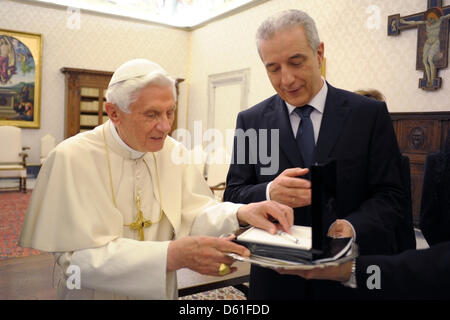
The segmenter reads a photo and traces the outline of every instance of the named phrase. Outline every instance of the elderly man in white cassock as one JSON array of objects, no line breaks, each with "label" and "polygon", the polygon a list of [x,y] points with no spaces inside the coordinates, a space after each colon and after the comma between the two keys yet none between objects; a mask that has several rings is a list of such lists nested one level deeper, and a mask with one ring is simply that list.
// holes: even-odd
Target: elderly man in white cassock
[{"label": "elderly man in white cassock", "polygon": [[[292,209],[277,203],[268,201],[246,205],[228,203],[217,203],[198,169],[192,164],[180,164],[171,157],[187,150],[168,135],[174,119],[176,93],[175,82],[159,65],[144,59],[135,59],[120,66],[113,75],[108,88],[106,108],[110,120],[91,131],[78,134],[60,143],[49,156],[41,169],[30,203],[21,236],[20,245],[54,253],[55,259],[62,271],[58,287],[58,297],[62,299],[177,299],[176,269],[187,268],[203,274],[218,276],[235,271],[236,267],[229,267],[234,261],[225,253],[233,252],[242,255],[250,255],[247,249],[232,242],[230,238],[216,238],[222,234],[232,232],[242,225],[251,224],[274,233],[277,227],[268,218],[278,220],[283,229],[288,230],[293,223]],[[69,289],[67,283],[70,273],[65,273],[70,265],[78,266],[80,271],[81,289]]]}]

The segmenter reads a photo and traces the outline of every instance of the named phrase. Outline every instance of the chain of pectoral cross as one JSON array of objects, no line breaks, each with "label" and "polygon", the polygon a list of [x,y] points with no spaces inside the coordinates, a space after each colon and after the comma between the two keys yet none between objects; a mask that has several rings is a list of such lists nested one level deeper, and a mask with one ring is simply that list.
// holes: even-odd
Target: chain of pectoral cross
[{"label": "chain of pectoral cross", "polygon": [[[130,227],[130,229],[139,231],[139,241],[145,241],[144,233],[144,229],[149,227],[160,222],[164,214],[162,207],[163,205],[160,182],[157,163],[155,154],[152,153],[155,166],[155,172],[157,183],[158,190],[159,194],[160,216],[157,221],[145,220],[143,214],[141,203],[140,192],[136,192],[136,200],[137,216],[135,221],[130,224],[124,226]],[[108,173],[111,191],[111,195],[113,204],[116,209],[118,208],[113,185],[111,165],[110,160],[109,153],[109,149],[106,140],[105,130],[105,126],[103,126],[103,138],[106,156],[108,168]],[[151,171],[146,161],[144,159],[144,164],[146,165],[149,175]]]},{"label": "chain of pectoral cross", "polygon": [[128,225],[124,225],[130,227],[130,229],[134,230],[138,230],[139,234],[139,238],[140,242],[145,240],[144,233],[144,228],[149,228],[152,224],[157,223],[161,220],[162,214],[159,220],[155,222],[153,222],[149,219],[150,220],[145,220],[143,214],[143,212],[141,206],[140,192],[138,192],[136,196],[136,200],[137,216],[135,221]]},{"label": "chain of pectoral cross", "polygon": [[[144,229],[150,227],[154,224],[158,223],[162,220],[164,213],[162,206],[162,196],[161,192],[160,181],[158,173],[158,169],[155,155],[153,154],[156,172],[157,185],[160,199],[160,215],[157,221],[145,220],[141,206],[141,202],[140,191],[136,191],[136,200],[137,216],[135,221],[128,225],[124,225],[129,227],[133,230],[137,230],[139,233],[139,241],[145,241],[144,233]],[[144,164],[145,164],[149,173],[151,172],[145,160],[144,159]]]}]

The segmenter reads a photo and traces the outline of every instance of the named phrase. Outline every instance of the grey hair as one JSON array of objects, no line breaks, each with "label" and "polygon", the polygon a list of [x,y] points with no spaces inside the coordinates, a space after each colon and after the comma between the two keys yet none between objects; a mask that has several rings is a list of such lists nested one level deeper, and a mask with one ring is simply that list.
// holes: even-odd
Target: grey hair
[{"label": "grey hair", "polygon": [[108,87],[106,94],[106,101],[118,106],[124,113],[131,113],[129,106],[138,99],[141,90],[149,85],[157,85],[170,87],[173,91],[174,100],[176,101],[177,97],[176,90],[176,80],[164,73],[160,72],[152,72],[151,74],[144,76],[130,79],[116,83]]},{"label": "grey hair", "polygon": [[256,40],[258,52],[261,58],[260,45],[261,40],[266,40],[272,38],[277,31],[288,29],[292,27],[299,26],[304,28],[309,45],[313,51],[317,51],[320,44],[320,40],[317,28],[314,20],[306,13],[300,10],[290,9],[292,10],[287,10],[270,17],[263,21],[259,27],[256,34]]}]

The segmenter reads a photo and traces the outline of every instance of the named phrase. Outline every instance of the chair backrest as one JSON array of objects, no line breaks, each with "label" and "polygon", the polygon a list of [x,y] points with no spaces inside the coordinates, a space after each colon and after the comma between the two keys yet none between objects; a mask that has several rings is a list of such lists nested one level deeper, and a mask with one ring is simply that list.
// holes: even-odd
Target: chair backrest
[{"label": "chair backrest", "polygon": [[21,163],[22,161],[20,154],[22,152],[21,129],[17,127],[11,126],[0,126],[0,163]]},{"label": "chair backrest", "polygon": [[41,138],[41,150],[40,148],[41,154],[41,158],[45,158],[55,146],[55,139],[52,135],[48,134],[47,134]]}]

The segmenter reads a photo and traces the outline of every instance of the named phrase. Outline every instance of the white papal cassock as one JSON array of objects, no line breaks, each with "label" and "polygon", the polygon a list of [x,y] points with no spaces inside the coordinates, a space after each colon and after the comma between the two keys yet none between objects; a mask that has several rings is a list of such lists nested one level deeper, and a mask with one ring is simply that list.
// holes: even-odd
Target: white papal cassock
[{"label": "white papal cassock", "polygon": [[[58,298],[92,299],[127,298],[150,299],[172,299],[177,297],[177,287],[176,272],[166,272],[168,241],[190,235],[219,235],[233,231],[239,227],[236,215],[239,204],[217,203],[198,169],[192,164],[181,161],[179,155],[186,155],[187,150],[179,143],[168,136],[161,151],[153,153],[140,153],[131,149],[119,138],[112,123],[108,122],[91,131],[79,134],[60,143],[49,156],[41,169],[32,195],[21,235],[20,245],[54,253],[56,261],[63,271],[58,286]],[[159,221],[161,204],[164,214],[160,222],[144,229],[145,241],[139,241],[139,232],[124,226],[136,220],[137,210],[136,197],[140,193],[142,211],[146,220]],[[69,275],[64,273],[69,265],[79,266],[81,273],[81,290],[67,288],[66,281]]]}]

